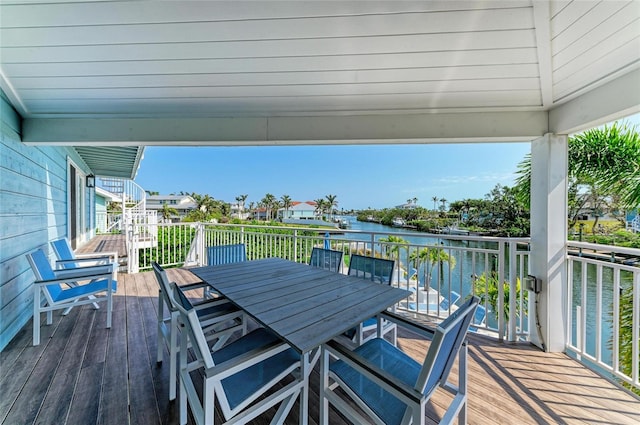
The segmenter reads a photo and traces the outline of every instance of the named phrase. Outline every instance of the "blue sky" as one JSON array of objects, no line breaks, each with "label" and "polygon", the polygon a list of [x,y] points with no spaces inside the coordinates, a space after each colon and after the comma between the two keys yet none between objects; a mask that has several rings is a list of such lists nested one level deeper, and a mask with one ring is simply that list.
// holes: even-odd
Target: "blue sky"
[{"label": "blue sky", "polygon": [[322,198],[329,194],[337,195],[338,207],[348,209],[379,208],[392,207],[416,196],[419,205],[433,208],[432,196],[452,201],[468,198],[481,198],[497,184],[512,185],[517,165],[530,150],[530,143],[502,143],[496,144],[369,145],[365,146],[283,146],[261,147],[147,147],[136,180],[144,189],[166,194],[184,191],[210,195],[217,199],[232,202],[241,194],[248,194],[247,202],[257,202],[269,192],[279,198],[284,194],[300,201]]},{"label": "blue sky", "polygon": [[[207,147],[147,147],[136,180],[144,189],[166,194],[184,192],[206,194],[223,201],[234,202],[237,195],[248,194],[247,202],[259,202],[268,192],[276,196],[289,195],[292,200],[302,201],[323,198],[328,194],[337,195],[338,208],[354,209],[394,207],[416,197],[420,206],[433,208],[432,197],[445,198],[450,202],[467,198],[482,198],[497,184],[513,186],[517,165],[530,151],[530,143],[507,143],[485,144],[468,144],[331,146]],[[640,126],[640,113],[623,120],[632,125]]]}]

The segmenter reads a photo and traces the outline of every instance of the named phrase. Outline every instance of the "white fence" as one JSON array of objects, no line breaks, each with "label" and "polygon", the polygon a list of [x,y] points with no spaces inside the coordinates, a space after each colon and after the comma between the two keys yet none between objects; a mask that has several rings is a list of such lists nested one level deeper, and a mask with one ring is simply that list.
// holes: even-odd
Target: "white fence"
[{"label": "white fence", "polygon": [[[135,262],[135,269],[146,270],[151,269],[151,261],[158,261],[166,267],[207,264],[206,246],[245,243],[249,260],[271,257],[279,257],[306,264],[314,246],[328,247],[344,252],[342,272],[347,273],[350,255],[356,253],[394,259],[397,265],[392,284],[411,291],[411,295],[395,306],[415,317],[445,318],[457,305],[444,305],[441,301],[460,293],[458,304],[473,293],[481,297],[481,304],[487,313],[485,318],[473,326],[474,331],[510,341],[529,340],[528,297],[535,296],[525,289],[524,279],[528,275],[529,241],[523,238],[499,238],[411,233],[368,232],[330,229],[326,230],[305,228],[190,223],[138,225],[138,234],[150,234],[156,229],[155,246],[145,246],[140,240],[133,242],[130,260]],[[569,254],[567,260],[569,282],[567,306],[568,330],[567,352],[601,373],[619,379],[639,390],[640,328],[640,250],[568,241]],[[435,304],[435,308],[421,309],[421,304]]]},{"label": "white fence", "polygon": [[568,337],[567,351],[583,362],[587,363],[601,373],[610,375],[640,390],[639,372],[640,356],[640,266],[640,250],[579,242],[570,242],[568,261]]},{"label": "white fence", "polygon": [[[270,257],[279,257],[298,262],[308,263],[313,246],[327,246],[344,252],[342,272],[347,273],[350,255],[356,253],[393,259],[397,264],[391,284],[411,291],[412,295],[398,304],[396,308],[415,315],[445,318],[467,297],[475,293],[481,297],[485,315],[474,324],[474,330],[513,341],[528,339],[528,293],[521,283],[528,272],[528,239],[522,239],[403,233],[368,232],[330,229],[326,230],[304,228],[188,223],[136,226],[138,234],[151,235],[156,228],[154,246],[145,246],[141,239],[133,238],[131,243],[130,270],[149,270],[153,260],[165,266],[197,265],[206,264],[206,246],[240,243],[246,244],[248,260]],[[458,301],[447,303],[458,296]]]}]

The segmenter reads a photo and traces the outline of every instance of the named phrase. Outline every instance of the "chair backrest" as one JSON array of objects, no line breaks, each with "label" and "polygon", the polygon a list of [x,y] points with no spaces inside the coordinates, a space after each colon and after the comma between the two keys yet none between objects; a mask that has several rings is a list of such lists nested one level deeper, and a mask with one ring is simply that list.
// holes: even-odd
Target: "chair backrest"
[{"label": "chair backrest", "polygon": [[438,385],[442,386],[446,383],[448,375],[465,338],[467,333],[479,301],[478,297],[472,296],[458,309],[437,326],[436,331],[428,351],[416,384],[415,388],[428,398]]},{"label": "chair backrest", "polygon": [[460,298],[460,294],[454,291],[451,291],[450,296],[450,298],[444,298],[440,303],[440,309],[443,310],[448,310],[450,306],[456,303]]},{"label": "chair backrest", "polygon": [[207,257],[208,265],[221,265],[247,261],[245,244],[240,244],[220,245],[207,247]]},{"label": "chair backrest", "polygon": [[180,313],[181,320],[185,327],[189,335],[189,339],[195,355],[198,360],[202,362],[205,368],[209,369],[215,366],[205,337],[196,312],[192,304],[176,284],[172,282],[170,285],[170,290],[173,295],[173,299],[175,302],[175,307]]},{"label": "chair backrest", "polygon": [[338,272],[342,261],[343,252],[341,251],[320,248],[318,247],[314,247],[311,256],[310,260],[309,265],[320,268],[328,270],[335,272]]},{"label": "chair backrest", "polygon": [[370,257],[354,254],[350,258],[348,275],[364,278],[376,282],[390,285],[395,265],[395,261],[386,259]]},{"label": "chair backrest", "polygon": [[[42,249],[38,249],[26,255],[35,276],[37,281],[56,279],[56,276],[49,262],[48,258]],[[56,299],[62,291],[62,288],[60,284],[50,284],[45,286],[52,299]]]},{"label": "chair backrest", "polygon": [[[60,260],[72,260],[76,258],[74,253],[67,238],[65,237],[52,241],[51,244],[56,255]],[[73,263],[63,263],[63,268],[74,268],[78,266]]]},{"label": "chair backrest", "polygon": [[165,270],[156,262],[154,261],[152,265],[159,287],[161,295],[165,303],[168,307],[171,312],[176,311],[173,298],[173,292],[171,288],[170,283]]}]

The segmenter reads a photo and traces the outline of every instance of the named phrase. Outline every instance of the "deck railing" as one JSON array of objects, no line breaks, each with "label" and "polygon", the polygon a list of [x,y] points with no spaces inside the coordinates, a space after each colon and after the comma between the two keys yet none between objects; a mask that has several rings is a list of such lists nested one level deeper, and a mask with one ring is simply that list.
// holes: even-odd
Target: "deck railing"
[{"label": "deck railing", "polygon": [[[133,249],[139,254],[130,259],[130,270],[147,270],[151,268],[151,261],[158,261],[166,267],[206,264],[206,247],[224,244],[245,243],[249,260],[271,257],[279,257],[302,263],[309,262],[313,246],[330,247],[344,252],[342,272],[347,273],[350,255],[355,253],[386,257],[396,261],[392,285],[411,291],[412,295],[397,305],[399,309],[415,315],[445,318],[466,298],[474,293],[481,297],[486,316],[479,319],[474,325],[474,330],[512,341],[528,339],[528,294],[521,283],[528,271],[528,239],[523,239],[404,233],[367,232],[346,230],[264,226],[260,225],[235,225],[188,223],[157,224],[156,246],[145,246],[140,240],[131,242]],[[139,225],[138,234],[151,234],[152,227]],[[460,297],[456,303],[446,303],[458,293]]]},{"label": "deck railing", "polygon": [[607,374],[639,389],[640,347],[640,266],[640,249],[634,249],[579,242],[569,242],[568,271],[568,337],[567,352],[602,373]]},{"label": "deck railing", "polygon": [[[457,305],[473,293],[481,297],[481,306],[487,310],[486,319],[472,326],[475,331],[511,341],[529,339],[529,298],[535,296],[525,289],[524,279],[528,275],[529,255],[529,240],[524,238],[504,238],[404,233],[367,232],[347,230],[215,224],[180,223],[157,225],[156,245],[145,246],[139,241],[134,243],[136,269],[147,270],[151,268],[151,261],[158,261],[166,267],[207,264],[206,247],[225,244],[245,243],[249,260],[271,257],[279,257],[302,263],[309,261],[313,247],[320,246],[344,251],[344,258],[341,272],[347,273],[350,255],[356,253],[387,257],[395,260],[398,266],[394,272],[393,285],[412,291],[411,295],[397,304],[397,308],[417,317],[445,318],[456,306],[448,306],[440,300],[449,299],[456,293],[461,295]],[[566,351],[599,372],[621,380],[630,386],[640,390],[638,379],[640,359],[640,269],[635,261],[640,261],[640,250],[568,241],[567,263],[569,280],[567,310],[569,339]],[[140,233],[150,233],[153,227],[140,225]],[[421,305],[435,304],[433,309],[421,309]]]}]

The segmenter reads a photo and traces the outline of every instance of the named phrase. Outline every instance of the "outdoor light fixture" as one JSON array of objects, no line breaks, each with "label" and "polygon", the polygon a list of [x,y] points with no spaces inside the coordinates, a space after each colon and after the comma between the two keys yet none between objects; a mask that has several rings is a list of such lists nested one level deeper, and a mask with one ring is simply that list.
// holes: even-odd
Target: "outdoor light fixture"
[{"label": "outdoor light fixture", "polygon": [[90,188],[94,188],[95,186],[95,176],[93,175],[87,175],[86,178],[86,187]]}]

